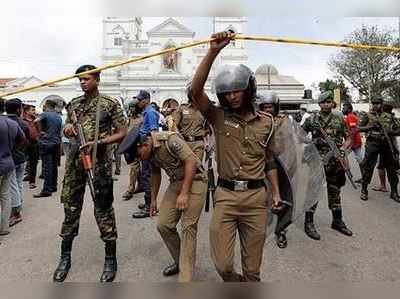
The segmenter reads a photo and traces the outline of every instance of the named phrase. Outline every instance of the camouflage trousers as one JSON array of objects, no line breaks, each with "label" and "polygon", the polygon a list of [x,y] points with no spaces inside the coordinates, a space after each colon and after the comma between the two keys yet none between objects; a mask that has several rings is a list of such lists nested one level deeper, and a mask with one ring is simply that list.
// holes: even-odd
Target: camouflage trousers
[{"label": "camouflage trousers", "polygon": [[[324,168],[327,184],[328,206],[330,210],[334,210],[341,209],[341,198],[340,194],[341,188],[345,185],[346,179],[345,172],[339,163],[335,158],[331,158],[327,165],[324,165]],[[315,212],[316,208],[317,208],[317,204],[313,205],[310,210],[311,211]]]},{"label": "camouflage trousers", "polygon": [[[64,219],[60,235],[64,239],[72,239],[78,235],[80,218],[81,214],[86,186],[87,176],[83,168],[79,159],[67,159],[65,176],[64,177],[61,197],[61,201],[64,206]],[[103,241],[111,241],[117,239],[117,233],[114,209],[112,205],[113,201],[113,182],[111,174],[111,160],[102,160],[97,166],[94,177],[96,182],[94,182],[96,193],[96,197],[94,201],[94,215],[100,232],[100,236]]]}]

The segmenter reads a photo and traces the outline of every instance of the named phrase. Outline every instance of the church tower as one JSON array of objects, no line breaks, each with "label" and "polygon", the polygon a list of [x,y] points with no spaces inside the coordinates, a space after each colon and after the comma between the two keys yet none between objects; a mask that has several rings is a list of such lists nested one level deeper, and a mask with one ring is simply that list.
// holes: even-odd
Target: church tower
[{"label": "church tower", "polygon": [[[219,57],[218,63],[225,64],[246,64],[248,60],[247,52],[244,41],[238,40],[233,42],[226,48],[224,50]],[[216,32],[231,30],[238,34],[246,34],[247,30],[247,17],[213,17],[213,31]]]},{"label": "church tower", "polygon": [[122,18],[114,17],[108,17],[103,20],[103,40],[102,57],[104,62],[106,62],[122,56],[123,55],[122,51],[124,42],[124,40],[138,40],[141,38],[142,30],[142,24],[143,22],[141,17]]}]

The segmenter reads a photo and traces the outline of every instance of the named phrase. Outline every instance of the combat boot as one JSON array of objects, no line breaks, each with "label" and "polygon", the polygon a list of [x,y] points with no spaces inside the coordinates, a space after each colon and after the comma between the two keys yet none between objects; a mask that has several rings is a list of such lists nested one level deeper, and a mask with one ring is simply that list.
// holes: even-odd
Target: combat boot
[{"label": "combat boot", "polygon": [[334,209],[336,210],[332,210],[333,222],[332,220],[331,228],[338,231],[343,234],[347,236],[352,236],[352,231],[345,226],[347,225],[343,222],[342,217],[342,210],[340,209]]},{"label": "combat boot", "polygon": [[73,239],[63,239],[61,245],[61,255],[59,263],[54,273],[53,277],[53,281],[56,282],[63,282],[66,278],[68,274],[69,270],[71,266],[71,257],[72,243]]},{"label": "combat boot", "polygon": [[398,193],[397,192],[397,191],[392,192],[394,191],[392,191],[390,195],[390,198],[394,200],[396,202],[400,203],[400,197]]},{"label": "combat boot", "polygon": [[275,233],[276,241],[277,246],[282,249],[286,248],[288,243],[287,240],[286,235],[286,231],[284,230],[278,233]]},{"label": "combat boot", "polygon": [[172,264],[166,267],[163,271],[163,275],[166,276],[170,276],[178,274],[180,270],[179,269],[179,264],[175,263]]},{"label": "combat boot", "polygon": [[360,199],[364,201],[367,201],[368,199],[368,194],[367,185],[362,184]]},{"label": "combat boot", "polygon": [[314,216],[314,212],[308,211],[305,214],[305,219],[304,228],[305,232],[311,239],[316,240],[320,240],[320,236],[316,229],[314,225],[313,216]]},{"label": "combat boot", "polygon": [[116,247],[116,241],[106,241],[105,244],[105,261],[102,276],[101,274],[100,282],[111,282],[115,280],[117,269]]}]

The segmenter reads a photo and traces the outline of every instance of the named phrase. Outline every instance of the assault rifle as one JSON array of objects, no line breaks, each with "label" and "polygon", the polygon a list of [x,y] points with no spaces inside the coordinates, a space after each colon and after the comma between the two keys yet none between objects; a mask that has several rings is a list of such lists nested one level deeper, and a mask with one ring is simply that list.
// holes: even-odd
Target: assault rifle
[{"label": "assault rifle", "polygon": [[325,166],[333,156],[339,163],[342,168],[345,172],[346,175],[354,189],[357,189],[357,187],[353,180],[353,176],[348,166],[348,164],[344,157],[343,158],[340,151],[333,140],[328,135],[324,129],[320,126],[319,125],[319,130],[325,142],[330,148],[330,152],[325,156],[324,161],[323,160]]},{"label": "assault rifle", "polygon": [[209,213],[210,205],[210,198],[213,200],[216,187],[215,184],[215,180],[213,166],[212,154],[213,150],[211,149],[207,151],[206,150],[206,155],[208,178],[208,188],[206,198],[205,207],[205,211]]},{"label": "assault rifle", "polygon": [[71,116],[72,124],[76,127],[78,136],[78,144],[80,151],[80,159],[82,163],[84,169],[87,175],[87,180],[92,198],[93,198],[94,201],[96,198],[96,194],[94,186],[93,164],[92,161],[91,153],[88,148],[85,148],[81,149],[82,146],[86,144],[86,139],[83,130],[82,125],[78,122],[75,111],[72,111]]},{"label": "assault rifle", "polygon": [[399,168],[399,152],[395,146],[393,145],[392,138],[389,136],[388,131],[378,120],[377,122],[376,122],[380,130],[382,131],[384,138],[388,144],[391,153],[394,161],[395,162],[397,167]]}]

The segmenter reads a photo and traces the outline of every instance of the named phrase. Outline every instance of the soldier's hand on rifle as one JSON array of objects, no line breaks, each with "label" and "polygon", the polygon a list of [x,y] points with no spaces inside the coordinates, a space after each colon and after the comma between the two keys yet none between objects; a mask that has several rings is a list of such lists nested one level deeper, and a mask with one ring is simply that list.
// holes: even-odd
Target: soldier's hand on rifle
[{"label": "soldier's hand on rifle", "polygon": [[92,141],[88,141],[90,142],[87,142],[83,145],[80,147],[81,152],[82,151],[86,151],[91,152],[94,146],[94,142]]},{"label": "soldier's hand on rifle", "polygon": [[177,198],[176,203],[176,209],[181,210],[179,211],[184,211],[188,206],[188,202],[189,198],[188,194],[184,194],[180,193]]},{"label": "soldier's hand on rifle", "polygon": [[77,133],[73,125],[71,124],[66,124],[64,128],[64,135],[68,138],[72,138],[78,135],[77,134]]}]

